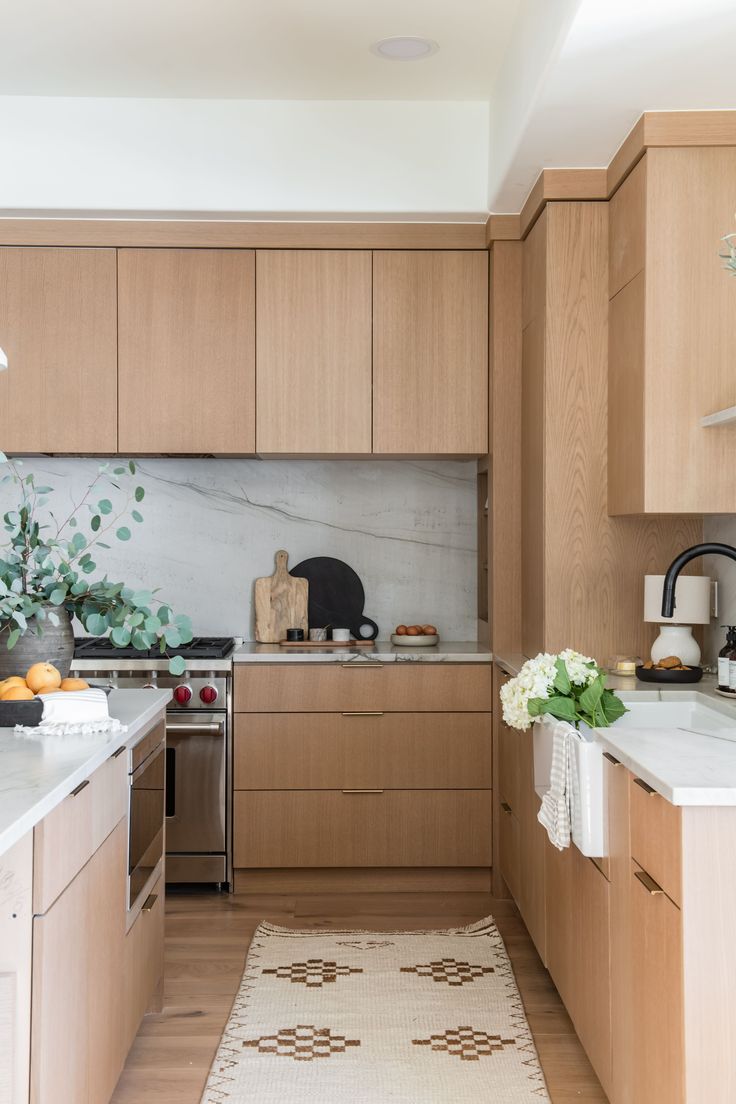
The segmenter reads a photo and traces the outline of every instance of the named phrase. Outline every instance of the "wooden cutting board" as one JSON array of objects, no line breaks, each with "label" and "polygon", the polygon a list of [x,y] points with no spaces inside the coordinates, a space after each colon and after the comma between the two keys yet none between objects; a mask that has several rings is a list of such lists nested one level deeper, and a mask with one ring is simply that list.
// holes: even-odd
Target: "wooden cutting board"
[{"label": "wooden cutting board", "polygon": [[308,631],[308,597],[309,585],[306,579],[292,577],[288,571],[288,552],[281,550],[276,553],[276,569],[273,575],[256,579],[255,586],[256,641],[266,643],[278,643],[286,638],[287,628],[302,628],[306,638]]}]

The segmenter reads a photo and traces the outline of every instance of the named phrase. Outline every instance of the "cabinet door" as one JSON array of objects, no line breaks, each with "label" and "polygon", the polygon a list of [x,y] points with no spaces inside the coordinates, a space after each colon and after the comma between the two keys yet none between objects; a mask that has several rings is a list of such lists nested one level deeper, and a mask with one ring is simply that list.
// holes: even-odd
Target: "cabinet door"
[{"label": "cabinet door", "polygon": [[120,989],[123,972],[126,903],[127,819],[123,819],[46,913],[34,919],[31,1069],[31,1104],[108,1104],[127,1054]]},{"label": "cabinet door", "polygon": [[14,453],[64,452],[73,453],[115,453],[117,446],[116,266],[115,249],[0,247],[0,346],[7,356],[8,370],[0,373],[0,439],[4,450]]},{"label": "cabinet door", "polygon": [[488,254],[482,251],[378,251],[374,253],[373,363],[374,367],[373,425],[373,451],[378,454],[480,455],[488,452]]},{"label": "cabinet door", "polygon": [[255,452],[255,261],[253,251],[192,249],[122,249],[118,251],[119,309],[119,446],[120,452],[246,454]]},{"label": "cabinet door", "polygon": [[630,876],[631,1029],[631,1075],[634,1092],[631,1099],[649,1104],[680,1104],[684,1099],[684,1057],[682,967],[682,927],[680,910],[632,859]]},{"label": "cabinet door", "polygon": [[29,1057],[31,1014],[32,924],[32,887],[33,849],[32,832],[28,832],[23,838],[0,857],[0,1003],[0,1101],[4,1104],[29,1104]]},{"label": "cabinet door", "polygon": [[145,1013],[154,1005],[162,990],[164,967],[164,882],[162,877],[157,881],[137,918],[126,936],[124,953],[125,977],[122,995],[123,1005],[125,1050],[131,1045]]},{"label": "cabinet door", "polygon": [[542,960],[546,961],[546,881],[545,864],[546,834],[537,818],[540,802],[534,788],[533,743],[532,732],[516,733],[518,741],[519,787],[520,878],[519,896],[517,901],[524,922]]},{"label": "cabinet door", "polygon": [[257,388],[257,451],[262,454],[371,454],[372,345],[371,326],[372,273],[370,252],[345,250],[276,250],[258,252],[256,262],[257,299],[256,352]]}]

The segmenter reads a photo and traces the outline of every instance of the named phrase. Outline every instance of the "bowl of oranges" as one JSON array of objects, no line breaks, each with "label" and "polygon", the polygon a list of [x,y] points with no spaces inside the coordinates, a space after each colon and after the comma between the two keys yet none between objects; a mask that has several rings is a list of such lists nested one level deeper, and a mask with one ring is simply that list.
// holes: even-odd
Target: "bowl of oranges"
[{"label": "bowl of oranges", "polygon": [[76,678],[62,678],[58,669],[51,664],[44,662],[32,665],[24,676],[16,675],[0,681],[0,728],[20,724],[32,727],[39,724],[43,714],[43,697],[49,694],[89,689],[89,685],[85,680]]},{"label": "bowl of oranges", "polygon": [[399,624],[391,637],[392,644],[397,646],[424,647],[436,645],[439,640],[439,634],[437,629],[433,624],[415,625]]}]

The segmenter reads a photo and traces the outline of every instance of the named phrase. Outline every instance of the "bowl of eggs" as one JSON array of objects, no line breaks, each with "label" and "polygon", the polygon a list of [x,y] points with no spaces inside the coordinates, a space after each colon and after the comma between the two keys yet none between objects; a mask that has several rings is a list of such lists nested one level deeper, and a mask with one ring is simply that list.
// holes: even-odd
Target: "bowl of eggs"
[{"label": "bowl of eggs", "polygon": [[419,625],[411,625],[399,624],[391,637],[391,643],[398,646],[415,647],[424,647],[436,645],[439,640],[438,629],[433,625],[429,624]]}]

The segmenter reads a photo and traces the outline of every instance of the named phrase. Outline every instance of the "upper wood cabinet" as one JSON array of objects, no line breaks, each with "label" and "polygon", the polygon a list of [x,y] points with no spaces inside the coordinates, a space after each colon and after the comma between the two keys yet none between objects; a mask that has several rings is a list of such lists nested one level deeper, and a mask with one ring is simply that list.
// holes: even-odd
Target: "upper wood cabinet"
[{"label": "upper wood cabinet", "polygon": [[734,229],[734,196],[736,192],[736,148],[650,148],[610,202],[609,455],[608,509],[610,514],[716,513],[733,511],[736,498],[733,458],[736,452],[736,424],[703,429],[700,418],[736,404],[734,349],[736,345],[736,283],[718,259],[722,236]]},{"label": "upper wood cabinet", "polygon": [[186,453],[247,454],[255,453],[255,259],[253,251],[220,249],[122,249],[118,251],[119,310],[119,450],[128,453]]},{"label": "upper wood cabinet", "polygon": [[115,453],[117,446],[116,393],[117,388],[116,311],[116,266],[115,249],[0,247],[0,345],[7,357],[9,369],[0,373],[0,449],[15,453],[62,452],[96,454]]},{"label": "upper wood cabinet", "polygon": [[484,251],[376,251],[373,256],[373,450],[375,454],[476,455],[488,452],[488,254]]},{"label": "upper wood cabinet", "polygon": [[256,257],[257,302],[256,347],[257,383],[257,450],[259,454],[371,454],[371,394],[372,390],[371,305],[372,287],[371,252],[349,250],[259,250]]}]

